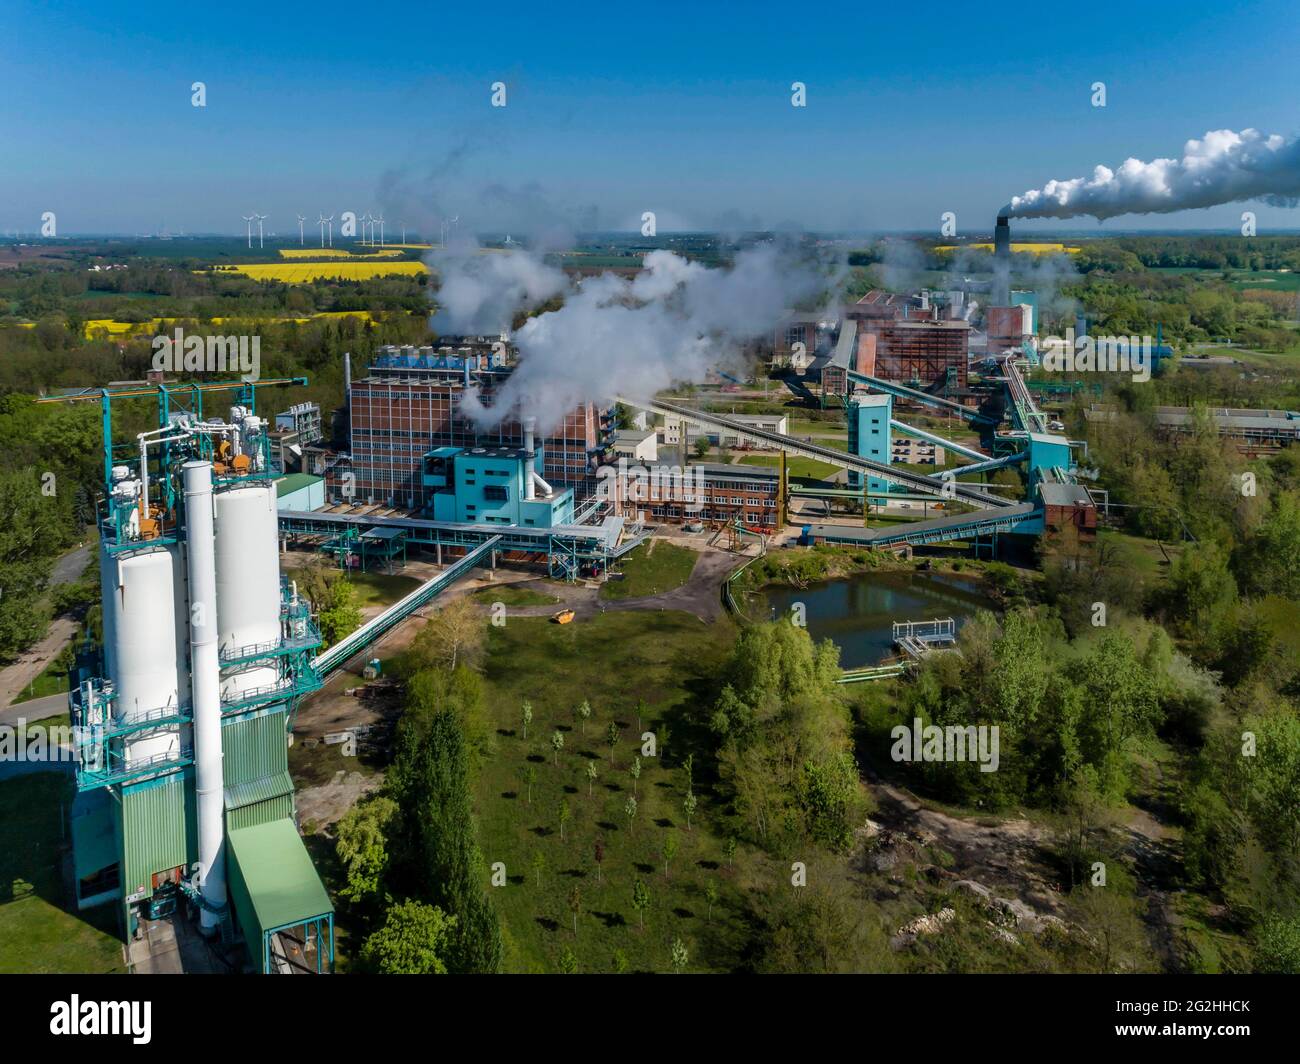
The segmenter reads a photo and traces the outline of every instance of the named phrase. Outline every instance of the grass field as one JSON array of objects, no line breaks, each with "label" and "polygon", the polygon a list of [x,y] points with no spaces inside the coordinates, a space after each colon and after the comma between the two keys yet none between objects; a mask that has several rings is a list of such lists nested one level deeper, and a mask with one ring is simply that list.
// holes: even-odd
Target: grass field
[{"label": "grass field", "polygon": [[[485,863],[505,862],[508,884],[492,892],[506,944],[506,969],[515,972],[557,972],[564,947],[573,950],[579,973],[611,972],[621,951],[630,971],[669,971],[671,943],[680,936],[690,955],[686,971],[729,970],[740,964],[751,930],[735,915],[753,878],[766,871],[767,859],[742,844],[731,869],[723,856],[726,828],[714,806],[714,796],[697,769],[694,790],[700,803],[688,832],[682,806],[685,793],[684,743],[736,634],[729,620],[710,626],[679,612],[640,614],[612,612],[572,625],[558,627],[540,619],[521,619],[491,631],[485,671],[494,743],[476,781],[476,808]],[[656,732],[661,757],[642,759],[642,775],[636,783],[637,813],[630,825],[624,807],[634,788],[628,769],[645,730]],[[651,894],[643,931],[632,901],[634,882],[640,878]],[[665,877],[661,849],[670,832],[680,846]],[[605,731],[612,720],[623,729],[611,766]],[[518,709],[525,698],[531,701],[535,717],[524,740]],[[572,709],[585,698],[593,708],[585,735]],[[711,880],[721,897],[710,922],[704,891]],[[568,899],[575,886],[581,894],[576,936]],[[566,739],[557,763],[549,740],[557,728]],[[650,705],[649,719],[638,722],[634,706],[640,696]],[[561,840],[558,809],[563,800],[572,811]],[[537,772],[530,803],[524,773],[530,766]],[[605,847],[598,881],[595,857],[597,838]],[[590,797],[586,765],[598,768]],[[540,854],[544,863],[540,883],[532,861]]]},{"label": "grass field", "polygon": [[[787,459],[787,476],[800,477],[816,480],[824,480],[838,472],[838,467],[794,454]],[[779,457],[748,455],[741,459],[741,465],[779,466]]]},{"label": "grass field", "polygon": [[309,283],[317,279],[334,280],[365,280],[384,276],[397,275],[414,276],[428,273],[427,269],[422,262],[402,261],[374,262],[353,260],[324,263],[253,263],[218,267],[219,272],[233,273],[263,281],[279,281],[292,284]]},{"label": "grass field", "polygon": [[623,579],[607,581],[601,588],[601,597],[608,599],[623,599],[663,593],[681,586],[688,580],[699,557],[698,552],[663,541],[656,541],[637,548],[624,557],[617,568],[625,574]]},{"label": "grass field", "polygon": [[113,906],[102,906],[82,914],[65,911],[61,871],[64,828],[60,820],[73,797],[72,777],[61,773],[34,773],[0,781],[0,971],[8,973],[80,973],[93,974],[124,971],[120,944],[115,935]]},{"label": "grass field", "polygon": [[347,580],[357,589],[358,603],[362,608],[373,606],[390,606],[420,586],[423,581],[408,576],[394,575],[377,572],[369,572],[357,573],[348,573]]},{"label": "grass field", "polygon": [[473,598],[480,603],[485,604],[500,602],[508,606],[536,606],[554,604],[560,602],[559,597],[530,588],[511,585],[504,585],[497,587],[487,587],[473,593]]}]

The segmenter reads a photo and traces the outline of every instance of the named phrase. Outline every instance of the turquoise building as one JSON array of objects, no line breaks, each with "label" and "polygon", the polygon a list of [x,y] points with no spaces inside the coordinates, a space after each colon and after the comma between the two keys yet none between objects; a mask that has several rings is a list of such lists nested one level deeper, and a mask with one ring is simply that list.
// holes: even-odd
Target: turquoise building
[{"label": "turquoise building", "polygon": [[[854,396],[847,409],[849,453],[887,465],[891,460],[891,439],[890,426],[893,397],[888,394],[866,393]],[[874,476],[868,478],[868,491],[873,493],[889,491],[889,482]],[[861,491],[863,476],[858,472],[849,470],[848,479],[851,488]]]},{"label": "turquoise building", "polygon": [[533,452],[512,447],[441,447],[424,455],[423,481],[426,491],[432,493],[431,509],[434,520],[464,523],[544,528],[573,523],[574,497],[572,488],[554,488],[542,479],[543,456],[540,448]]}]

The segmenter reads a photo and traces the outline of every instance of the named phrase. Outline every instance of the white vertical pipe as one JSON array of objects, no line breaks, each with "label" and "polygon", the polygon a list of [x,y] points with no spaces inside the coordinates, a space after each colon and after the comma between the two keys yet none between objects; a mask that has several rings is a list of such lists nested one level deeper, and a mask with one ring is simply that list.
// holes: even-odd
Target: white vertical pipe
[{"label": "white vertical pipe", "polygon": [[194,460],[183,465],[190,614],[189,619],[194,747],[199,845],[199,889],[207,905],[201,911],[201,927],[209,932],[218,926],[217,911],[226,907],[227,893],[224,860],[223,789],[220,686],[212,482],[212,465]]},{"label": "white vertical pipe", "polygon": [[534,470],[535,418],[529,417],[524,419],[524,450],[526,454],[525,491],[524,497],[525,501],[533,501],[535,497]]}]

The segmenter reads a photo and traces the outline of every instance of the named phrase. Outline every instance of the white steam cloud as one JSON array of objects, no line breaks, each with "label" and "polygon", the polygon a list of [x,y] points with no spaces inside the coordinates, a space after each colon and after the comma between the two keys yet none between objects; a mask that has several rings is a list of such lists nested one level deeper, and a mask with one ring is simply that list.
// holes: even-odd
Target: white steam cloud
[{"label": "white steam cloud", "polygon": [[745,344],[770,333],[787,309],[825,292],[834,281],[815,263],[764,245],[737,253],[732,267],[710,268],[663,250],[647,253],[642,272],[632,279],[608,273],[574,283],[527,252],[437,258],[442,280],[439,320],[453,333],[507,330],[514,311],[564,291],[563,307],[531,318],[514,335],[520,361],[487,408],[473,395],[467,396],[461,410],[483,428],[526,412],[546,432],[582,402],[608,403],[616,394],[645,400],[678,382],[702,382],[710,370],[733,364]]},{"label": "white steam cloud", "polygon": [[1300,139],[1264,134],[1252,128],[1241,131],[1217,130],[1186,142],[1181,159],[1127,160],[1115,171],[1099,164],[1091,176],[1049,181],[1043,188],[1030,190],[1015,198],[998,213],[1023,218],[1068,218],[1088,215],[1100,220],[1128,213],[1164,213],[1257,199],[1272,205],[1293,207],[1300,203]]},{"label": "white steam cloud", "polygon": [[431,323],[436,332],[466,335],[487,335],[508,331],[516,309],[538,305],[563,292],[567,286],[566,274],[530,254],[480,250],[474,243],[464,243],[430,255],[429,260],[439,275],[438,310]]}]

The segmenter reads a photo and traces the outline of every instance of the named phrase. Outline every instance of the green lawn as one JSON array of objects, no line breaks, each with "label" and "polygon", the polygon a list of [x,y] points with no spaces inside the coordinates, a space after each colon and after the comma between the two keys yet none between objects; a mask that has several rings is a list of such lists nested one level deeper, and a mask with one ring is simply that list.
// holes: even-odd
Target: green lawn
[{"label": "green lawn", "polygon": [[423,581],[408,576],[394,575],[377,572],[368,572],[360,573],[352,572],[347,575],[348,581],[357,589],[358,603],[362,608],[378,605],[385,607],[391,605],[420,586]]},{"label": "green lawn", "polygon": [[[838,472],[838,467],[801,456],[795,455],[787,459],[787,475],[791,477],[801,477],[819,480],[824,480]],[[741,464],[764,466],[780,466],[779,457],[750,455],[741,459]]]},{"label": "green lawn", "polygon": [[[705,741],[697,724],[736,633],[729,620],[708,627],[686,613],[609,613],[563,628],[539,619],[521,619],[491,631],[485,674],[495,744],[476,781],[476,812],[485,863],[504,862],[509,883],[492,891],[506,943],[506,969],[513,972],[557,972],[562,949],[572,948],[581,973],[611,972],[616,950],[625,954],[630,971],[668,971],[671,942],[679,936],[690,952],[689,971],[726,971],[739,966],[752,931],[740,917],[745,893],[770,862],[743,844],[731,869],[723,856],[727,828],[709,782],[696,767],[694,789],[699,805],[688,832],[682,807],[686,777],[681,761],[690,744]],[[644,758],[636,790],[638,809],[632,826],[623,810],[634,789],[628,769],[639,748],[641,732],[653,730],[658,738],[660,758]],[[644,880],[652,898],[642,931],[632,899],[635,880]],[[660,848],[671,831],[680,847],[665,877]],[[612,767],[604,735],[611,720],[622,728]],[[709,921],[704,891],[711,880],[722,898]],[[594,710],[584,732],[572,709],[586,698]],[[525,741],[518,708],[528,698],[535,713]],[[576,885],[581,897],[576,937],[567,898]],[[566,800],[572,813],[560,838],[558,808]],[[549,740],[557,728],[565,738],[557,763]],[[530,764],[537,773],[530,804],[524,774]],[[605,845],[598,883],[594,857],[597,838]],[[588,795],[587,764],[595,764],[599,775]],[[647,718],[637,723],[636,699],[648,702]],[[545,861],[540,885],[532,861],[539,852]]]},{"label": "green lawn", "polygon": [[602,586],[601,597],[612,600],[638,597],[666,592],[681,586],[688,580],[699,557],[698,552],[660,540],[642,545],[625,556],[617,565],[617,570],[625,574],[622,579],[608,581]]},{"label": "green lawn", "polygon": [[530,588],[504,584],[497,587],[486,587],[473,593],[473,598],[478,602],[488,604],[500,602],[508,606],[536,606],[554,604],[561,601],[559,597]]},{"label": "green lawn", "polygon": [[108,904],[81,914],[64,910],[65,897],[60,869],[63,851],[67,808],[71,805],[74,790],[70,777],[60,773],[35,773],[0,781],[0,971],[11,973],[103,973],[124,971],[120,943],[116,936],[114,907]]},{"label": "green lawn", "polygon": [[70,663],[64,661],[61,655],[52,660],[46,668],[9,704],[13,705],[54,694],[64,693],[69,690],[67,671]]}]

